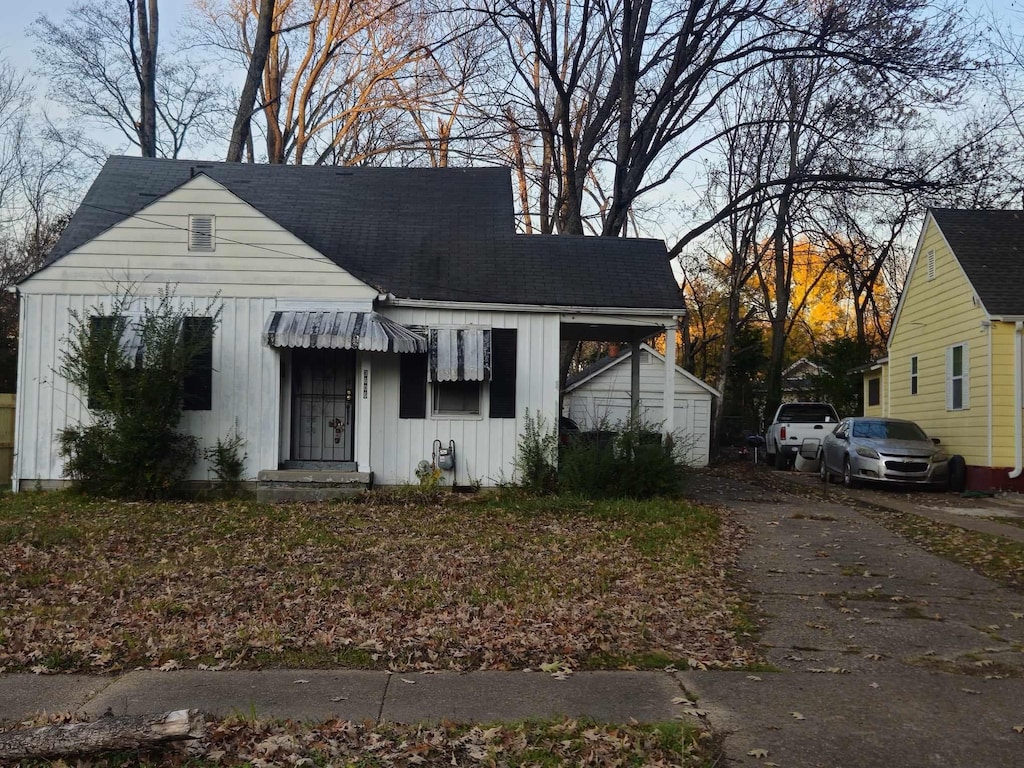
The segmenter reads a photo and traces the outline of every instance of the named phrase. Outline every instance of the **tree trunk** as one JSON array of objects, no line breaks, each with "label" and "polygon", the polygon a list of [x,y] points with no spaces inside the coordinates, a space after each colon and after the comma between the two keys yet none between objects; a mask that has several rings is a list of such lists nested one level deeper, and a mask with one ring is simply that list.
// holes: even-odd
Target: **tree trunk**
[{"label": "tree trunk", "polygon": [[226,159],[230,162],[240,162],[250,131],[250,123],[254,108],[257,92],[268,56],[271,36],[275,4],[275,0],[260,0],[259,16],[256,35],[248,68],[233,126]]},{"label": "tree trunk", "polygon": [[790,192],[787,188],[780,198],[777,222],[773,238],[773,245],[775,296],[774,314],[771,320],[771,346],[766,385],[765,418],[772,414],[781,402],[782,396],[782,373],[784,362],[791,287],[791,242],[788,236],[790,208]]},{"label": "tree trunk", "polygon": [[18,730],[0,734],[0,761],[26,760],[84,755],[110,751],[146,749],[168,742],[201,738],[206,730],[202,715],[197,710],[178,710],[172,712],[130,717],[105,717],[94,722],[46,726],[25,730]]},{"label": "tree trunk", "polygon": [[138,132],[142,157],[156,157],[156,76],[159,20],[157,0],[138,0],[136,7],[136,19],[139,37],[139,58],[138,73],[140,88],[140,112]]}]

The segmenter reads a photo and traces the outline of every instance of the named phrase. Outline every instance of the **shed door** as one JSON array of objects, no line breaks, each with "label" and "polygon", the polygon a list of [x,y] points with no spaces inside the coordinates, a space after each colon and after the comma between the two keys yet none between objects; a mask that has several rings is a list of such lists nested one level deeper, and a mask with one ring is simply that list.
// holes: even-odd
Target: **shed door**
[{"label": "shed door", "polygon": [[354,390],[355,356],[353,352],[342,350],[294,349],[293,353],[292,392],[292,459],[298,461],[353,462],[354,448]]}]

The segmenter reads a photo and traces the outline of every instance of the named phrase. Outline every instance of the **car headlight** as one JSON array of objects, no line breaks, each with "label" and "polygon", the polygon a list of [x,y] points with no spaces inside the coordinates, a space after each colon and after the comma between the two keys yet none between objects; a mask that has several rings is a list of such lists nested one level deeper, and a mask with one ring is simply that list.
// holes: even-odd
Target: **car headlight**
[{"label": "car headlight", "polygon": [[873,459],[880,459],[879,453],[875,450],[871,448],[863,446],[858,446],[855,452],[860,456]]},{"label": "car headlight", "polygon": [[948,455],[945,453],[940,451],[932,455],[932,463],[939,463],[944,462],[948,460]]}]

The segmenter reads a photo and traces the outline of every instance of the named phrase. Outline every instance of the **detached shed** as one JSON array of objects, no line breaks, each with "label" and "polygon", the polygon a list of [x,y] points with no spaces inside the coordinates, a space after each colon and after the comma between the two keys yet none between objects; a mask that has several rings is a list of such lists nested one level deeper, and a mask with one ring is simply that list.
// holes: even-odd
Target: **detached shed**
[{"label": "detached shed", "polygon": [[[606,357],[571,378],[565,389],[563,411],[586,431],[605,425],[610,429],[629,420],[631,400],[632,352],[630,347],[615,357]],[[674,419],[674,433],[683,449],[686,462],[694,467],[708,465],[713,400],[721,396],[718,391],[681,367],[676,365]],[[651,346],[641,343],[639,350],[639,413],[642,419],[654,425],[660,425],[662,420],[665,388],[665,358]]]}]

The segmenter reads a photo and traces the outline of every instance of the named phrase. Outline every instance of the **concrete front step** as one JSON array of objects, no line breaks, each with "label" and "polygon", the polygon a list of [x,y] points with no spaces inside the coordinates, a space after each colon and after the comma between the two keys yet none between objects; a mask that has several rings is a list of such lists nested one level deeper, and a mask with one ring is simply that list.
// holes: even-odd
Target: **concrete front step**
[{"label": "concrete front step", "polygon": [[263,503],[298,501],[322,501],[354,495],[371,487],[373,474],[369,472],[293,469],[283,470],[263,470],[258,473],[257,484],[257,501]]}]

